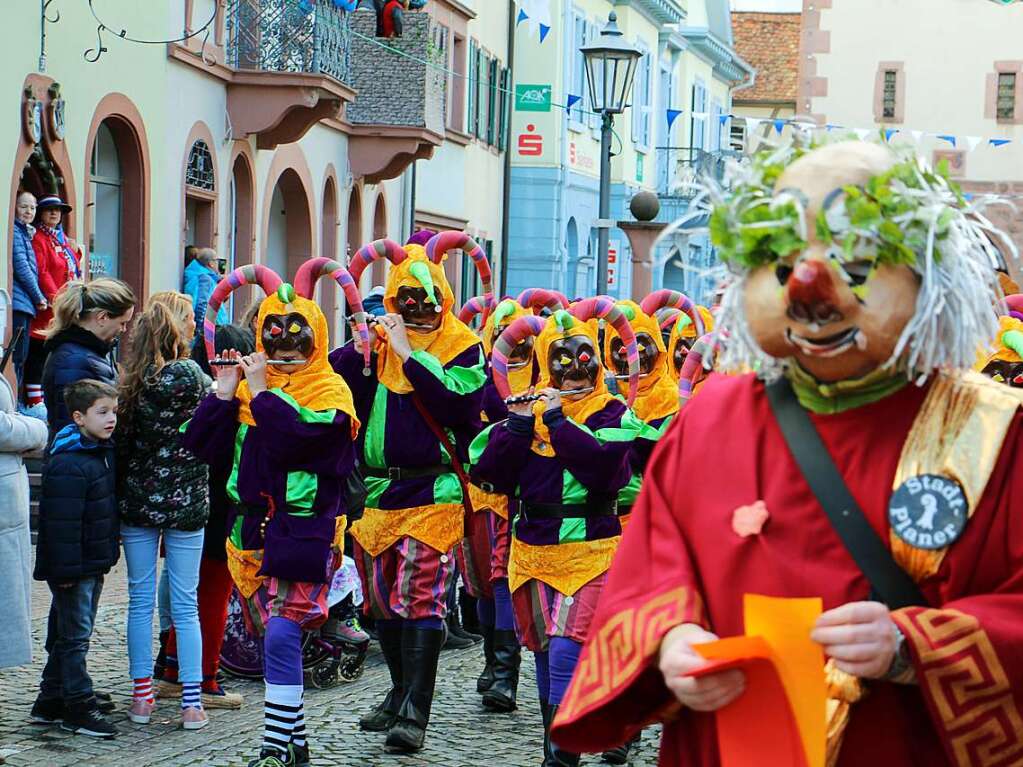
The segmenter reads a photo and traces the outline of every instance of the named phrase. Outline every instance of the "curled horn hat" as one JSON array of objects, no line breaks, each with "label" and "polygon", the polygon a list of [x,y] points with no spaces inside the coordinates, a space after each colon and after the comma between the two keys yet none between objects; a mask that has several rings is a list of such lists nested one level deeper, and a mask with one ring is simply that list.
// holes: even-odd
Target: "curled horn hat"
[{"label": "curled horn hat", "polygon": [[203,334],[209,360],[216,358],[215,339],[218,311],[233,291],[245,285],[259,285],[265,295],[272,295],[283,283],[281,277],[268,267],[260,264],[250,264],[235,269],[221,279],[209,298],[203,322]]},{"label": "curled horn hat", "polygon": [[407,259],[408,255],[402,246],[390,239],[378,239],[362,246],[351,258],[348,269],[353,280],[357,284],[366,268],[375,261],[384,258],[396,265]]},{"label": "curled horn hat", "polygon": [[558,309],[567,309],[570,303],[565,295],[556,290],[539,288],[529,288],[520,293],[516,300],[523,307],[531,310],[537,315],[545,308],[554,311]]},{"label": "curled horn hat", "polygon": [[[629,367],[629,393],[628,402],[631,407],[637,393],[640,374],[639,354],[635,336],[627,317],[613,301],[604,297],[597,297],[576,302],[566,312],[558,311],[555,317],[544,319],[537,316],[524,316],[512,323],[500,336],[494,348],[491,360],[495,385],[501,396],[507,398],[512,394],[508,379],[508,359],[514,348],[527,337],[539,335],[550,322],[563,322],[566,314],[576,321],[585,322],[594,319],[603,319],[614,327],[625,345]],[[542,359],[540,364],[547,364]]]},{"label": "curled horn hat", "polygon": [[485,324],[494,302],[493,293],[491,268],[485,252],[481,246],[466,233],[457,231],[446,231],[433,236],[427,243],[425,247],[426,254],[430,261],[436,264],[441,264],[447,252],[454,249],[459,249],[469,254],[476,267],[483,285],[483,297],[484,309],[482,315],[481,325]]},{"label": "curled horn hat", "polygon": [[668,307],[677,309],[685,313],[693,322],[697,337],[703,336],[706,332],[703,320],[694,302],[683,293],[668,289],[661,289],[646,296],[641,303],[641,308],[644,313],[653,316],[661,309]]},{"label": "curled horn hat", "polygon": [[459,310],[457,316],[460,321],[466,324],[470,324],[475,317],[485,312],[490,313],[495,309],[496,302],[492,296],[487,300],[487,296],[477,296],[469,299],[466,302]]},{"label": "curled horn hat", "polygon": [[714,333],[709,333],[700,337],[693,345],[687,355],[680,372],[679,389],[680,406],[684,406],[692,397],[695,387],[706,373],[704,368],[705,362],[710,365],[716,347]]},{"label": "curled horn hat", "polygon": [[321,277],[328,276],[340,286],[343,292],[356,326],[356,331],[361,337],[364,361],[363,375],[370,376],[370,363],[371,353],[368,326],[368,317],[363,307],[362,298],[357,286],[356,279],[349,271],[339,263],[329,258],[320,257],[303,262],[296,275],[295,286],[298,295],[312,300],[316,283]]}]

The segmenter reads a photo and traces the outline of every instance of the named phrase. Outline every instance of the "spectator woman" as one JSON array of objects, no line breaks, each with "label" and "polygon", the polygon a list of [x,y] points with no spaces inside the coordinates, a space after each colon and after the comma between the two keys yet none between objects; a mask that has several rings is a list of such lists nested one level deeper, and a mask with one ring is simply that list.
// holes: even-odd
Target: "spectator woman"
[{"label": "spectator woman", "polygon": [[[224,691],[217,680],[222,646],[224,641],[228,607],[233,581],[227,562],[226,541],[228,533],[227,520],[230,504],[227,489],[231,466],[213,466],[210,470],[209,498],[210,512],[205,530],[198,586],[198,607],[202,644],[203,679],[202,684],[202,702],[205,708],[238,708],[244,703],[241,695]],[[219,356],[233,349],[244,355],[255,353],[255,337],[248,329],[233,325],[219,325],[216,330],[215,347]],[[166,643],[164,672],[158,687],[159,698],[180,697],[182,690],[179,679],[176,630],[171,628]],[[213,377],[204,342],[193,344],[192,358],[208,376]]]},{"label": "spectator woman", "polygon": [[[38,312],[48,309],[48,302],[40,287],[37,262],[32,242],[35,234],[36,198],[31,192],[23,191],[17,195],[12,254],[13,278],[13,338],[21,331],[12,354],[18,388],[17,400],[24,403],[24,369],[29,351],[29,337],[32,321]],[[37,404],[34,409],[25,413],[45,419],[41,404]],[[39,385],[38,374],[34,384]]]},{"label": "spectator woman", "polygon": [[200,698],[202,675],[202,648],[196,597],[205,524],[209,513],[208,474],[207,467],[179,446],[178,432],[211,386],[211,379],[188,357],[195,330],[193,309],[189,297],[178,293],[163,293],[153,296],[134,324],[131,353],[120,384],[118,442],[120,475],[119,508],[129,587],[128,638],[129,667],[134,686],[129,718],[136,723],[149,723],[154,706],[152,679],[153,618],[157,586],[157,568],[161,539],[166,553],[165,565],[169,578],[172,618],[177,634],[182,689],[182,722],[184,729],[200,729],[208,723]]},{"label": "spectator woman", "polygon": [[[32,240],[37,265],[38,283],[46,301],[52,306],[62,287],[69,282],[82,279],[81,265],[82,251],[78,244],[65,233],[62,224],[63,216],[73,209],[58,196],[52,195],[40,199],[37,206],[36,230]],[[34,407],[43,401],[44,395],[41,379],[46,353],[43,347],[53,315],[49,308],[37,310],[30,326],[30,346],[26,370],[26,402],[29,407]],[[69,415],[64,423],[70,422]]]},{"label": "spectator woman", "polygon": [[0,374],[0,616],[0,669],[30,663],[32,646],[30,600],[32,576],[32,551],[29,522],[29,483],[22,456],[26,452],[44,448],[47,438],[46,429],[40,421],[16,413],[14,393],[6,379]]},{"label": "spectator woman", "polygon": [[68,384],[87,378],[98,380],[116,386],[118,375],[112,353],[118,337],[124,332],[134,313],[135,295],[126,283],[111,278],[100,278],[87,283],[76,281],[67,284],[53,301],[53,318],[46,332],[47,339],[44,346],[46,360],[41,377],[50,436],[73,421],[64,404],[63,391]]}]

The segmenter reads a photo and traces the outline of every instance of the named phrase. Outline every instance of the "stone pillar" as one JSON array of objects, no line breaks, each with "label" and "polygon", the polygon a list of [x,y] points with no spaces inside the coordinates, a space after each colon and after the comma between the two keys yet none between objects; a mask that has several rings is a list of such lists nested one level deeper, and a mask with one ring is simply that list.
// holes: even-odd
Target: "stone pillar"
[{"label": "stone pillar", "polygon": [[659,213],[659,201],[654,193],[644,191],[635,195],[630,202],[630,210],[637,221],[633,222],[618,222],[617,226],[628,235],[631,248],[632,270],[632,279],[631,283],[632,299],[638,303],[652,291],[653,249],[654,242],[668,224],[652,221]]}]

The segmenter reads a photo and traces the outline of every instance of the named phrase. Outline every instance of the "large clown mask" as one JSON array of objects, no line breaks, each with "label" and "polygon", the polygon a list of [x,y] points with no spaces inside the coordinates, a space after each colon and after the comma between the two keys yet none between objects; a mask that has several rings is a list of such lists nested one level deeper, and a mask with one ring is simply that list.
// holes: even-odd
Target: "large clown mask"
[{"label": "large clown mask", "polygon": [[398,288],[396,300],[399,312],[403,319],[406,328],[412,332],[425,333],[431,333],[439,327],[443,319],[442,314],[443,297],[439,288],[433,287],[432,296],[422,287],[403,286]]},{"label": "large clown mask", "polygon": [[303,369],[307,366],[315,348],[315,332],[304,315],[297,312],[278,314],[267,314],[262,323],[261,332],[262,345],[271,364],[275,362],[285,363],[287,372],[296,372]]},{"label": "large clown mask", "polygon": [[593,389],[601,372],[600,364],[592,341],[588,335],[569,335],[555,339],[550,345],[547,362],[550,379],[554,387],[563,391],[583,390],[580,395]]},{"label": "large clown mask", "polygon": [[902,333],[915,311],[920,279],[910,266],[876,259],[876,253],[858,253],[853,261],[840,257],[841,247],[827,226],[814,226],[820,213],[825,222],[845,213],[848,188],[862,188],[895,165],[895,156],[883,146],[850,141],[818,149],[799,158],[782,172],[774,187],[775,201],[794,198],[803,202],[806,223],[806,245],[756,268],[748,274],[743,301],[751,335],[763,351],[775,358],[792,360],[821,383],[862,378],[890,360]]}]

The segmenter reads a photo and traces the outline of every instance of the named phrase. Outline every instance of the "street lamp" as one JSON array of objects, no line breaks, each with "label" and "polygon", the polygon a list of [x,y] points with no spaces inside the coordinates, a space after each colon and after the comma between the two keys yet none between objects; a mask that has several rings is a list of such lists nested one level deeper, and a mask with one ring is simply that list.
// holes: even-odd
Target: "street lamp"
[{"label": "street lamp", "polygon": [[622,113],[627,105],[626,101],[631,91],[637,64],[643,53],[627,44],[617,25],[617,15],[613,11],[609,14],[608,22],[597,41],[592,44],[581,47],[593,110],[601,115],[602,125],[601,135],[598,240],[598,295],[607,294],[610,202],[611,144],[613,115]]}]

